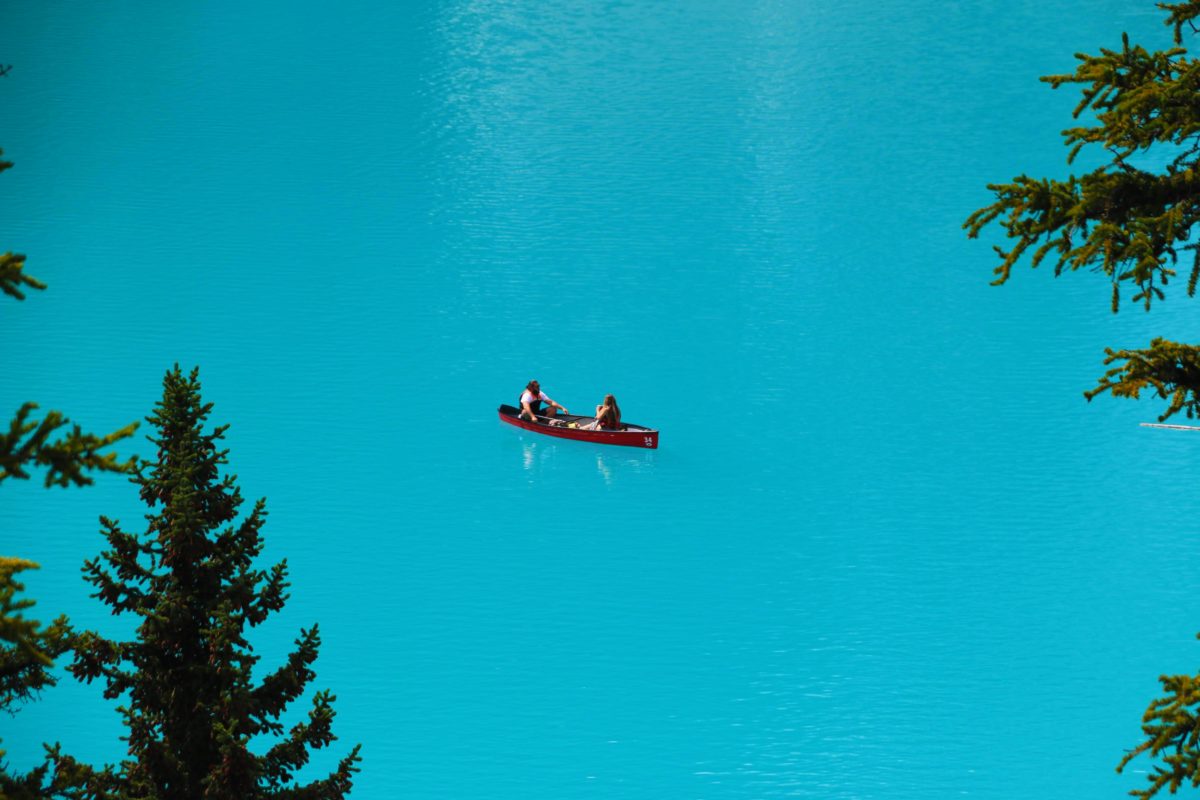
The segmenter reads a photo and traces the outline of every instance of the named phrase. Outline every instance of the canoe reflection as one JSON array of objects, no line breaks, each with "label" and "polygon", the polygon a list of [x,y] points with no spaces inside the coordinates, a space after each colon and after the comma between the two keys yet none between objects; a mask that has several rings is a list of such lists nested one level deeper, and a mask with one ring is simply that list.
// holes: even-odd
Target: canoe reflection
[{"label": "canoe reflection", "polygon": [[526,472],[557,471],[561,469],[572,469],[571,464],[581,465],[576,459],[581,455],[590,461],[594,459],[596,472],[606,485],[612,485],[622,472],[639,472],[654,468],[654,451],[622,451],[619,456],[610,449],[596,448],[592,454],[580,453],[573,447],[562,448],[556,443],[537,440],[523,440],[520,444],[521,465]]}]

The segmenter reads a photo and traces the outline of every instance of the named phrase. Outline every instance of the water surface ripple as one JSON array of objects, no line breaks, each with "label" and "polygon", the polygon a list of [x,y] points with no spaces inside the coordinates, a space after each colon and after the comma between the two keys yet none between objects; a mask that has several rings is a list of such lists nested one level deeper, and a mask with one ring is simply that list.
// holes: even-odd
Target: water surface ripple
[{"label": "water surface ripple", "polygon": [[[645,3],[434,0],[422,3],[73,5],[8,4],[0,12],[0,59],[16,66],[0,87],[8,120],[0,144],[17,166],[0,178],[0,248],[24,252],[49,291],[4,309],[0,331],[8,340],[0,409],[34,398],[100,430],[146,415],[170,364],[199,365],[246,496],[269,498],[268,558],[288,557],[295,583],[289,608],[254,639],[266,665],[277,663],[299,628],[319,619],[325,641],[317,683],[338,693],[340,744],[365,743],[357,798],[735,798],[1118,797],[1141,779],[1113,773],[1163,672],[1195,670],[1200,625],[1191,480],[1200,440],[1136,427],[1154,409],[1080,397],[1099,372],[1104,345],[1140,346],[1155,334],[1185,335],[1186,300],[1112,318],[1103,280],[1023,271],[1005,288],[990,288],[990,247],[965,240],[959,226],[993,180],[1066,171],[1058,139],[1075,99],[1035,80],[1072,67],[1074,51],[1116,45],[1123,29],[1153,45],[1167,38],[1150,3],[730,2]],[[130,486],[108,478],[87,490],[49,493],[34,485],[4,486],[3,550],[43,563],[28,583],[45,616],[65,611],[80,625],[127,630],[88,597],[77,568],[101,549],[99,513],[139,525],[142,513]],[[615,392],[628,419],[662,428],[661,450],[648,453],[551,440],[500,425],[494,412],[532,378],[576,412]],[[32,765],[46,740],[97,763],[122,757],[116,715],[93,688],[63,684],[0,730],[14,766]]]}]

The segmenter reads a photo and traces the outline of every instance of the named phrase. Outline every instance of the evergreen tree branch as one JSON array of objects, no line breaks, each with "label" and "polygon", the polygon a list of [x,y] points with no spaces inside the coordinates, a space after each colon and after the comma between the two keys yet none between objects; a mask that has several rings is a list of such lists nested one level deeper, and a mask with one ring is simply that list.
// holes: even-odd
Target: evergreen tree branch
[{"label": "evergreen tree branch", "polygon": [[[1067,84],[1081,85],[1081,99],[1073,114],[1093,114],[1097,124],[1073,127],[1063,132],[1070,163],[1086,144],[1100,144],[1109,154],[1109,162],[1082,176],[1061,180],[1018,175],[1011,183],[989,184],[997,200],[971,214],[963,224],[971,239],[992,223],[996,221],[1013,244],[1008,249],[997,247],[996,285],[1007,281],[1015,264],[1029,251],[1033,268],[1052,255],[1056,263],[1055,274],[1087,268],[1105,273],[1116,288],[1125,281],[1137,287],[1132,299],[1149,309],[1154,301],[1163,299],[1181,249],[1188,247],[1200,215],[1200,145],[1200,61],[1184,58],[1187,50],[1177,47],[1154,53],[1123,38],[1121,50],[1101,50],[1100,55],[1077,54],[1079,64],[1073,73],[1046,76],[1042,79],[1056,89]],[[1135,168],[1126,161],[1132,154],[1163,151],[1168,165],[1159,173]],[[1172,6],[1171,25],[1194,18],[1192,3]],[[1114,289],[1114,312],[1118,307],[1119,287]],[[1195,291],[1195,282],[1189,282],[1189,295]]]},{"label": "evergreen tree branch", "polygon": [[318,627],[314,625],[311,629],[301,631],[301,635],[295,642],[297,649],[290,653],[285,664],[263,679],[259,687],[252,692],[252,715],[265,725],[282,714],[286,707],[303,693],[304,689],[315,677],[315,673],[311,668],[317,657],[320,644]]},{"label": "evergreen tree branch", "polygon": [[[94,482],[84,472],[132,472],[135,459],[122,463],[105,448],[132,435],[137,426],[133,424],[105,436],[84,433],[77,424],[64,433],[60,431],[70,423],[60,412],[52,411],[39,421],[31,416],[37,406],[28,402],[17,412],[6,433],[0,432],[0,483],[9,478],[29,479],[28,466],[47,467],[45,486],[85,485]],[[33,606],[33,600],[15,598],[24,588],[13,576],[19,572],[37,565],[20,559],[0,558],[0,710],[12,712],[15,704],[56,683],[48,669],[52,660],[68,650],[72,633],[65,617],[60,617],[43,629],[38,622],[24,618],[23,612]],[[63,783],[58,775],[46,786],[54,753],[49,751],[46,763],[24,775],[14,775],[2,761],[4,752],[0,749],[0,800],[51,797],[98,797],[107,795],[87,794],[69,782]],[[46,285],[24,271],[26,256],[9,251],[0,256],[0,293],[23,302],[26,290],[44,290]],[[12,167],[11,162],[0,159],[0,173]]]},{"label": "evergreen tree branch", "polygon": [[77,679],[87,683],[103,678],[106,682],[105,696],[113,700],[133,687],[133,674],[120,668],[121,664],[129,658],[131,651],[127,644],[112,641],[104,638],[93,632],[85,631],[73,636],[70,643],[73,659],[67,670]]},{"label": "evergreen tree branch", "polygon": [[[54,685],[56,681],[49,669],[54,658],[65,652],[70,631],[66,618],[61,616],[44,629],[40,622],[25,618],[24,613],[35,605],[35,601],[19,597],[25,586],[14,578],[20,572],[38,567],[32,562],[21,559],[0,557],[0,711],[13,713],[16,704],[30,699],[44,689]],[[0,779],[4,779],[5,771],[0,769]],[[16,793],[17,783],[9,789]],[[5,752],[0,748],[0,761]]]},{"label": "evergreen tree branch", "polygon": [[1193,32],[1197,31],[1194,21],[1200,14],[1200,3],[1195,0],[1187,0],[1187,2],[1174,3],[1164,2],[1156,4],[1159,8],[1170,12],[1165,24],[1174,28],[1174,39],[1177,45],[1182,42],[1182,25],[1189,25]]},{"label": "evergreen tree branch", "polygon": [[[994,270],[996,285],[1008,281],[1013,268],[1028,251],[1033,268],[1049,256],[1055,260],[1055,275],[1084,268],[1103,273],[1112,285],[1112,312],[1118,311],[1122,283],[1137,287],[1133,299],[1149,311],[1153,300],[1162,300],[1182,252],[1193,250],[1186,293],[1193,297],[1200,282],[1200,249],[1194,237],[1200,218],[1200,60],[1190,58],[1182,45],[1184,25],[1195,33],[1200,15],[1200,0],[1158,3],[1167,14],[1166,25],[1173,28],[1175,46],[1152,52],[1123,36],[1120,50],[1102,49],[1098,55],[1078,54],[1075,72],[1042,78],[1055,89],[1071,84],[1081,89],[1074,117],[1088,116],[1088,122],[1062,131],[1070,164],[1086,145],[1099,145],[1108,156],[1108,162],[1084,175],[1063,180],[1018,176],[1010,183],[989,185],[996,201],[972,213],[963,225],[972,239],[995,221],[1011,244],[995,248],[1001,262]],[[1130,794],[1147,800],[1165,789],[1173,794],[1182,786],[1200,787],[1200,676],[1161,676],[1164,696],[1151,702],[1142,720],[1143,741],[1120,760],[1118,773],[1142,754],[1155,760],[1146,786]],[[1089,401],[1101,394],[1137,399],[1146,391],[1169,403],[1160,422],[1182,411],[1191,419],[1200,414],[1200,347],[1157,338],[1146,349],[1105,350],[1107,371],[1085,395]],[[1130,162],[1136,154],[1140,163],[1161,163],[1157,171],[1136,167]]]},{"label": "evergreen tree branch", "polygon": [[[10,251],[0,256],[0,292],[18,300],[25,300],[25,294],[21,288],[44,290],[47,286],[35,278],[23,272],[26,256],[15,254]],[[0,160],[0,172],[5,171],[13,166],[12,162]],[[0,149],[0,157],[4,151]]]},{"label": "evergreen tree branch", "polygon": [[1190,418],[1195,418],[1200,412],[1200,347],[1155,338],[1149,348],[1137,350],[1118,350],[1106,349],[1105,365],[1117,363],[1100,378],[1098,386],[1086,392],[1085,396],[1089,401],[1100,394],[1110,392],[1113,396],[1138,399],[1143,391],[1150,390],[1156,396],[1169,402],[1167,410],[1157,418],[1161,422],[1182,411]]},{"label": "evergreen tree branch", "polygon": [[45,284],[23,271],[25,264],[26,256],[8,252],[0,255],[0,292],[18,300],[23,300],[27,297],[22,289],[43,290],[47,288]]},{"label": "evergreen tree branch", "polygon": [[139,800],[150,797],[119,778],[117,767],[108,765],[98,769],[81,762],[62,752],[60,743],[46,747],[46,767],[42,768],[43,774],[49,772],[51,778],[42,796],[65,800]]},{"label": "evergreen tree branch", "polygon": [[289,596],[286,591],[289,586],[287,579],[286,559],[280,563],[274,566],[269,574],[258,573],[259,583],[257,590],[246,607],[246,620],[249,625],[256,626],[266,620],[270,614],[282,609]]},{"label": "evergreen tree branch", "polygon": [[104,436],[84,433],[77,424],[64,434],[58,434],[70,421],[58,411],[50,411],[40,421],[32,416],[37,407],[35,403],[25,403],[17,412],[6,433],[0,433],[0,483],[9,478],[28,479],[30,466],[47,468],[45,486],[91,485],[94,479],[83,473],[91,471],[129,473],[136,468],[136,459],[119,462],[115,453],[102,451],[119,441],[130,438],[138,426],[136,422]]},{"label": "evergreen tree branch", "polygon": [[[23,570],[36,568],[37,564],[21,559],[0,557],[0,711],[15,713],[16,704],[30,699],[44,689],[57,683],[49,669],[53,660],[66,651],[70,632],[66,617],[60,617],[43,629],[39,622],[25,618],[23,613],[34,605],[34,600],[16,598],[25,587],[13,577]],[[4,750],[0,746],[0,797],[15,800],[43,800],[46,796],[43,787],[48,768],[45,764],[22,775],[13,773],[3,762]]]},{"label": "evergreen tree branch", "polygon": [[1145,753],[1161,761],[1147,777],[1149,784],[1147,788],[1130,792],[1133,796],[1147,800],[1165,788],[1173,794],[1184,784],[1200,788],[1200,715],[1196,712],[1200,704],[1200,676],[1166,675],[1159,677],[1166,696],[1151,702],[1143,718],[1142,730],[1146,737],[1144,741],[1124,756],[1116,769],[1119,774],[1135,758]]},{"label": "evergreen tree branch", "polygon": [[[115,443],[132,435],[137,427],[136,423],[104,436],[85,433],[76,425],[52,442],[51,435],[68,425],[70,421],[58,411],[51,411],[41,421],[30,418],[37,405],[27,403],[19,409],[6,434],[0,434],[0,482],[11,477],[26,479],[30,476],[24,467],[31,465],[48,467],[46,486],[84,485],[92,483],[92,479],[82,473],[90,471],[129,472],[134,468],[134,461],[118,462],[115,454],[99,452]],[[44,290],[46,285],[23,272],[25,256],[8,252],[0,256],[0,292],[20,300],[26,298],[21,287]],[[13,162],[0,160],[0,173],[11,167]]]},{"label": "evergreen tree branch", "polygon": [[347,756],[340,761],[337,769],[327,777],[303,786],[282,789],[272,795],[275,800],[339,800],[351,791],[354,774],[360,771],[357,765],[361,762],[361,745],[356,745]]},{"label": "evergreen tree branch", "polygon": [[[340,797],[340,794],[328,794],[332,790],[349,791],[348,779],[356,769],[360,747],[356,746],[340,764],[338,769],[324,780],[316,781],[305,786],[287,790],[286,785],[292,781],[296,772],[309,763],[310,751],[327,747],[337,739],[332,730],[332,722],[336,715],[331,704],[337,699],[329,691],[321,691],[314,696],[307,722],[297,724],[291,730],[287,739],[272,747],[264,759],[265,770],[264,774],[270,788],[281,797],[298,797],[313,798]],[[339,778],[344,774],[347,782],[343,790]]]}]

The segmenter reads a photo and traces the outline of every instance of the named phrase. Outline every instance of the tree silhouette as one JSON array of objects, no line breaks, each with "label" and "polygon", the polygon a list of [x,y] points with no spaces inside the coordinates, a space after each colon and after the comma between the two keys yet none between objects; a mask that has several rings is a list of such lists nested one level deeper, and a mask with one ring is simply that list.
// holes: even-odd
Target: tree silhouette
[{"label": "tree silhouette", "polygon": [[[176,367],[165,376],[163,396],[148,421],[156,431],[157,460],[142,463],[134,480],[150,512],[145,534],[124,532],[117,521],[101,518],[109,549],[85,565],[85,577],[115,614],[134,614],[140,621],[134,639],[120,642],[89,631],[74,637],[74,660],[68,670],[83,681],[103,680],[106,698],[125,698],[121,711],[126,726],[129,758],[116,767],[91,768],[53,748],[56,786],[80,788],[86,797],[177,798],[342,798],[349,790],[359,757],[356,746],[327,777],[301,785],[295,774],[308,763],[310,751],[332,744],[333,694],[316,692],[306,720],[285,731],[279,717],[316,676],[312,670],[320,642],[316,625],[301,632],[286,662],[256,684],[251,673],[258,660],[245,636],[282,607],[287,599],[286,561],[262,571],[254,565],[262,550],[266,505],[261,499],[238,521],[242,497],[233,477],[219,474],[228,453],[218,447],[227,426],[204,430],[212,406],[202,402],[197,370],[186,376]],[[254,753],[250,745],[261,737],[278,740],[263,753]]]}]

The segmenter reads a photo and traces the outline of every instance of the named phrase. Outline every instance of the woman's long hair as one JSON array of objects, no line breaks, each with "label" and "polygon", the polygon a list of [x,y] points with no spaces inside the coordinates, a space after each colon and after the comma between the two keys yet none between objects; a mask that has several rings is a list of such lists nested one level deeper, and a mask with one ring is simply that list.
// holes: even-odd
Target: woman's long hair
[{"label": "woman's long hair", "polygon": [[608,393],[604,399],[603,403],[604,411],[604,421],[607,423],[605,427],[619,428],[621,423],[621,413],[614,395]]}]

